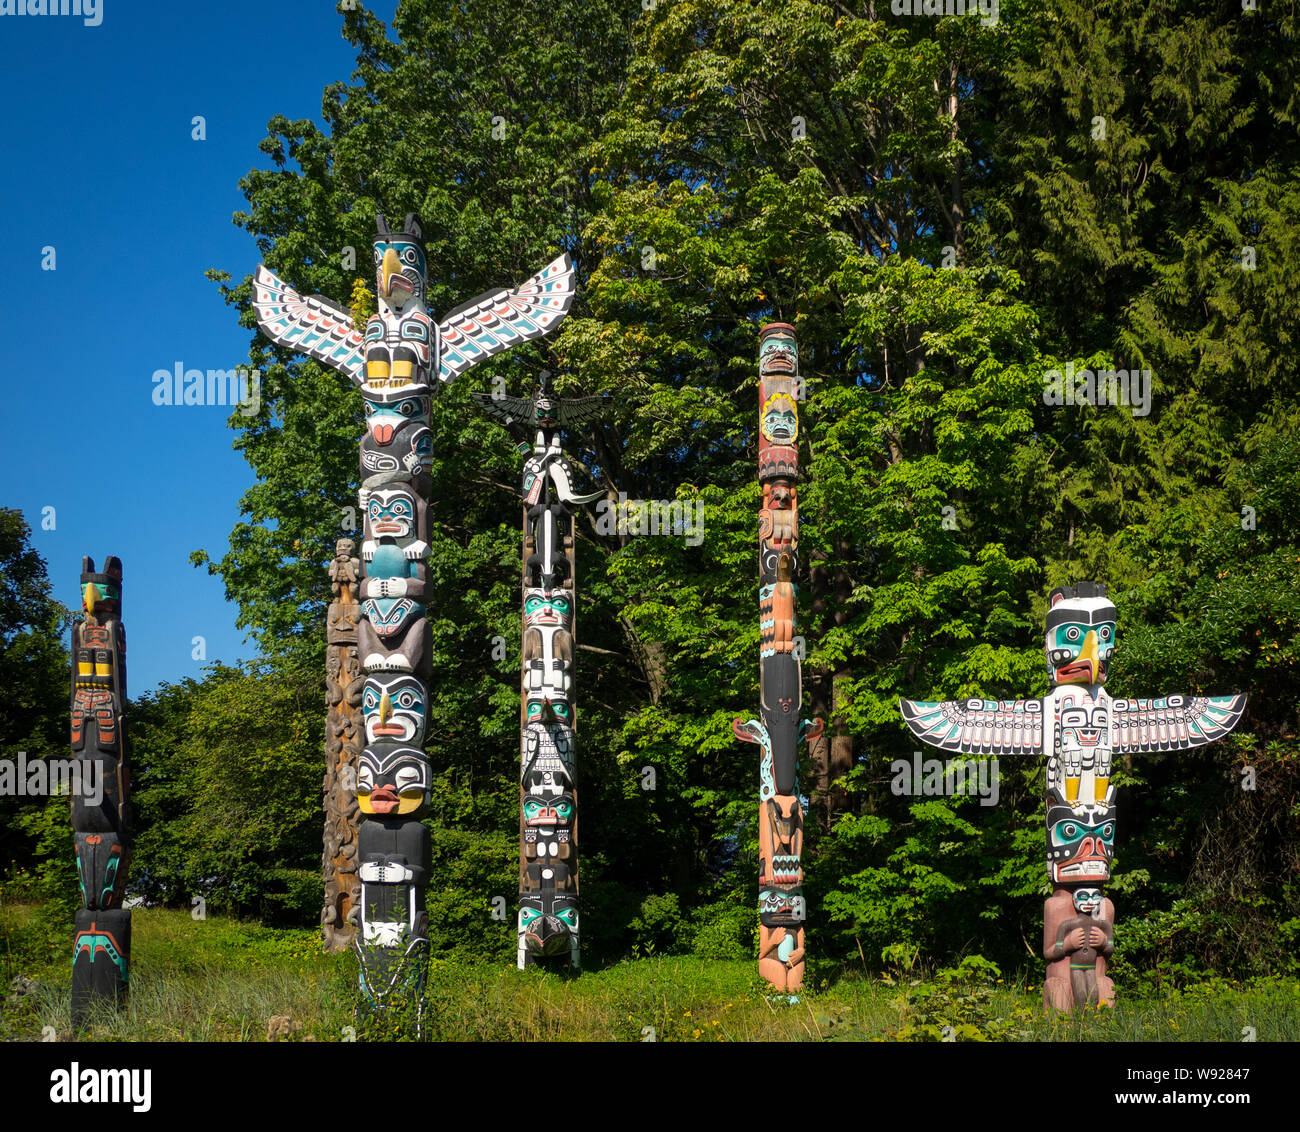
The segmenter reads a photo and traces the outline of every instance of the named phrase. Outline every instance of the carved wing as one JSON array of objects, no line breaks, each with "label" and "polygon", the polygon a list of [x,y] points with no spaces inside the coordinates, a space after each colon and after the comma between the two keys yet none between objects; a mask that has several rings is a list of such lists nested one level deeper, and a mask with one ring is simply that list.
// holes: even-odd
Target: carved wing
[{"label": "carved wing", "polygon": [[439,381],[449,382],[478,362],[501,351],[546,334],[557,327],[569,310],[574,295],[575,283],[573,263],[567,252],[514,290],[502,289],[485,293],[447,314],[439,324],[441,347]]},{"label": "carved wing", "polygon": [[558,401],[556,415],[561,425],[572,425],[598,416],[602,411],[608,399],[605,395],[594,396]]},{"label": "carved wing", "polygon": [[363,334],[354,326],[351,314],[322,296],[302,297],[263,265],[259,265],[255,274],[253,306],[259,326],[272,341],[315,358],[346,374],[355,383],[359,385],[364,381]]},{"label": "carved wing", "polygon": [[1218,697],[1192,697],[1180,694],[1173,694],[1157,699],[1111,699],[1110,734],[1113,753],[1127,753],[1181,750],[1205,745],[1223,738],[1233,730],[1242,717],[1247,701],[1246,694]]},{"label": "carved wing", "polygon": [[992,701],[973,699],[960,703],[952,701],[912,701],[900,699],[900,707],[905,723],[923,742],[943,750],[971,754],[1020,755],[1043,755],[1043,712],[1040,700]]},{"label": "carved wing", "polygon": [[507,425],[527,424],[535,418],[535,405],[532,399],[504,396],[497,397],[492,394],[474,391],[470,395],[485,414]]}]

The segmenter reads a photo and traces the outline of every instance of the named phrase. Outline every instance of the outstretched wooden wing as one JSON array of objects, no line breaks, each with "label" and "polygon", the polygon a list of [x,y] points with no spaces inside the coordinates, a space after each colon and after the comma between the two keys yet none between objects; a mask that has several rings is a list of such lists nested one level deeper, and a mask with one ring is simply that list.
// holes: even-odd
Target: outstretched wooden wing
[{"label": "outstretched wooden wing", "polygon": [[567,252],[514,290],[501,289],[483,294],[449,313],[439,322],[441,345],[439,381],[449,382],[478,362],[496,353],[548,333],[556,327],[568,312],[574,295],[575,281],[572,261]]},{"label": "outstretched wooden wing", "polygon": [[952,701],[912,701],[900,699],[900,707],[905,723],[923,742],[943,750],[968,754],[1019,755],[1043,755],[1043,709],[1040,700],[992,701],[973,699],[960,703]]},{"label": "outstretched wooden wing", "polygon": [[276,343],[316,358],[344,373],[359,386],[364,379],[363,334],[354,326],[351,313],[321,296],[302,297],[263,265],[259,265],[255,274],[253,305],[258,324],[266,335]]},{"label": "outstretched wooden wing", "polygon": [[586,397],[557,401],[556,417],[563,426],[573,425],[598,416],[609,399],[604,395]]},{"label": "outstretched wooden wing", "polygon": [[1173,694],[1157,699],[1111,699],[1110,738],[1113,753],[1135,753],[1179,750],[1206,745],[1226,737],[1240,720],[1247,702],[1246,694],[1218,697],[1192,697],[1180,694]]},{"label": "outstretched wooden wing", "polygon": [[486,415],[509,426],[532,424],[536,414],[534,400],[528,399],[473,391],[470,395]]}]

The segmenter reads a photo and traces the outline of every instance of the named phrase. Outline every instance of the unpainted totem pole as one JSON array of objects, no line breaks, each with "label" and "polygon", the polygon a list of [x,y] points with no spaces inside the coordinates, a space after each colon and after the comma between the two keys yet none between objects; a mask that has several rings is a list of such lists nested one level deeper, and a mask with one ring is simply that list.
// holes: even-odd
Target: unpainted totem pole
[{"label": "unpainted totem pole", "polygon": [[1106,971],[1114,946],[1115,909],[1101,887],[1111,880],[1116,822],[1115,787],[1111,778],[1114,756],[1182,751],[1222,739],[1237,725],[1245,709],[1246,695],[1201,698],[1172,693],[1158,699],[1114,699],[1103,689],[1116,644],[1116,611],[1104,585],[1086,581],[1051,591],[1046,622],[1045,655],[1053,690],[1040,700],[940,702],[899,700],[905,723],[923,741],[949,753],[1046,756],[1046,861],[1053,894],[1045,903],[1043,952],[1048,964],[1043,991],[1044,1007],[1068,1012],[1078,1006],[1114,1003],[1114,986]]},{"label": "unpainted totem pole", "polygon": [[[131,913],[121,907],[131,848],[128,747],[124,727],[126,696],[126,638],[121,622],[122,570],[119,558],[108,556],[102,573],[96,572],[93,558],[82,557],[81,585],[83,618],[72,626],[71,748],[80,773],[74,786],[71,811],[82,905],[75,917],[71,1010],[73,1026],[81,1026],[98,1003],[124,1004],[128,990]],[[100,802],[92,806],[86,796],[85,783],[102,782]]]},{"label": "unpainted totem pole", "polygon": [[[434,323],[427,311],[427,260],[419,218],[410,213],[396,232],[380,213],[373,247],[379,310],[360,328],[347,310],[319,296],[301,297],[262,265],[255,274],[253,303],[260,328],[276,343],[310,355],[345,373],[361,390],[368,425],[360,446],[360,508],[364,519],[360,561],[349,540],[341,540],[330,573],[335,592],[329,619],[327,754],[326,929],[352,913],[359,919],[358,949],[363,997],[371,1009],[413,998],[419,1011],[428,952],[425,892],[431,866],[430,833],[420,820],[430,799],[431,771],[424,749],[431,670],[431,638],[424,604],[431,596],[428,573],[432,392],[480,360],[554,330],[566,313],[573,297],[573,269],[565,254],[516,289],[487,292]],[[343,874],[353,859],[361,887],[355,905],[330,890],[331,869]],[[361,820],[353,842],[350,794],[353,789]]]},{"label": "unpainted totem pole", "polygon": [[758,475],[762,490],[762,505],[759,514],[760,718],[732,722],[737,738],[760,745],[759,846],[759,973],[776,989],[788,992],[801,988],[804,974],[806,902],[802,890],[803,811],[798,793],[797,768],[799,743],[819,736],[823,721],[799,721],[802,704],[801,662],[803,651],[796,639],[796,622],[799,532],[798,515],[798,402],[801,398],[797,345],[792,325],[772,322],[760,330]]},{"label": "unpainted totem pole", "polygon": [[343,950],[354,946],[361,893],[358,857],[359,809],[356,790],[357,773],[365,740],[360,704],[365,680],[357,650],[357,633],[362,611],[359,596],[362,579],[361,561],[355,555],[355,541],[345,538],[337,541],[335,559],[330,563],[331,599],[327,615],[326,684],[327,714],[325,738],[326,764],[322,792],[325,816],[322,859],[325,899],[322,914],[322,934],[327,951]]},{"label": "unpainted totem pole", "polygon": [[472,395],[485,413],[515,429],[527,429],[535,438],[523,472],[521,719],[520,856],[517,934],[517,966],[521,969],[541,959],[566,958],[574,969],[580,965],[578,886],[576,757],[576,716],[573,701],[576,595],[574,508],[605,495],[602,490],[583,496],[574,493],[575,465],[561,451],[560,430],[596,416],[605,404],[602,396],[563,400],[552,394],[545,371],[532,400],[476,392]]}]

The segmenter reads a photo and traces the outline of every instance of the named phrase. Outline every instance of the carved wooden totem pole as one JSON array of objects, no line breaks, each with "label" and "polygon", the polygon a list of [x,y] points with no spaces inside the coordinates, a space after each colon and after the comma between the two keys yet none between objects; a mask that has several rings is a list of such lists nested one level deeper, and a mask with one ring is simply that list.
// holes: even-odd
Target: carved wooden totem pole
[{"label": "carved wooden totem pole", "polygon": [[1041,700],[940,702],[899,701],[905,722],[922,741],[951,753],[1046,756],[1046,864],[1054,892],[1044,905],[1044,955],[1049,963],[1042,996],[1045,1007],[1069,1012],[1074,1006],[1114,1003],[1114,986],[1107,974],[1107,958],[1113,953],[1115,910],[1101,888],[1111,880],[1116,820],[1115,789],[1110,773],[1115,756],[1171,752],[1202,746],[1223,738],[1240,722],[1247,696],[1199,697],[1171,694],[1158,699],[1114,699],[1103,689],[1116,644],[1116,610],[1103,585],[1087,581],[1052,591],[1046,621],[1045,655],[1053,690]]},{"label": "carved wooden totem pole", "polygon": [[522,477],[523,518],[522,583],[520,871],[518,896],[517,965],[521,969],[541,959],[566,958],[572,967],[579,967],[579,933],[576,776],[576,716],[573,700],[576,594],[574,508],[604,495],[603,490],[580,496],[574,492],[575,466],[561,451],[560,430],[596,416],[604,404],[603,396],[561,400],[552,393],[546,372],[533,399],[472,393],[483,412],[513,428],[528,430],[535,438]]},{"label": "carved wooden totem pole", "polygon": [[760,719],[734,720],[733,729],[738,738],[760,745],[759,880],[759,973],[778,990],[793,991],[803,986],[806,904],[802,889],[803,812],[798,793],[797,766],[799,743],[820,735],[822,721],[799,721],[802,702],[801,661],[803,650],[796,641],[798,554],[798,402],[801,398],[797,348],[793,326],[773,322],[760,330],[758,474],[762,490],[762,505],[759,513]]},{"label": "carved wooden totem pole", "polygon": [[72,626],[72,659],[71,746],[80,773],[72,797],[72,820],[83,909],[76,913],[71,1003],[73,1026],[81,1025],[97,1003],[123,1004],[128,990],[131,913],[121,907],[130,854],[129,781],[128,748],[123,724],[126,698],[126,639],[120,619],[122,598],[122,567],[119,558],[107,557],[102,574],[96,572],[92,558],[82,558],[81,586],[83,618]]},{"label": "carved wooden totem pole", "polygon": [[[431,597],[427,568],[432,392],[480,360],[553,330],[566,314],[573,296],[573,270],[565,254],[517,288],[485,293],[435,323],[426,310],[427,262],[419,219],[411,213],[395,232],[380,213],[373,247],[379,311],[359,328],[348,311],[319,296],[303,298],[261,265],[255,276],[254,307],[260,327],[272,341],[326,362],[344,373],[361,389],[368,427],[360,445],[360,504],[364,527],[359,563],[348,540],[340,541],[330,575],[336,592],[329,614],[327,753],[326,930],[339,927],[339,917],[356,914],[363,997],[373,1009],[401,999],[421,1000],[428,945],[424,894],[430,868],[430,834],[420,821],[429,801],[431,775],[424,748],[431,669],[431,640],[424,602]],[[353,860],[361,891],[355,906],[331,887],[331,873],[345,877]],[[353,842],[350,793],[353,789],[361,820]]]},{"label": "carved wooden totem pole", "polygon": [[331,598],[327,616],[326,690],[327,705],[326,744],[326,767],[322,789],[325,818],[322,859],[325,900],[322,912],[322,933],[327,950],[341,950],[355,945],[356,919],[360,906],[360,876],[358,870],[358,835],[359,809],[356,791],[357,774],[364,741],[361,701],[364,680],[357,648],[357,628],[361,618],[360,589],[362,574],[353,539],[340,539],[336,544],[336,557],[330,566]]}]

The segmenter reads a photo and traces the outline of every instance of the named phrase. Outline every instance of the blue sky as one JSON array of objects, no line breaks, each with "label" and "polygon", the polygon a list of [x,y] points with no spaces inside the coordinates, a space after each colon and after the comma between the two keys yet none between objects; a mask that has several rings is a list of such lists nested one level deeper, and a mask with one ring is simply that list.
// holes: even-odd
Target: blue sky
[{"label": "blue sky", "polygon": [[[250,337],[203,271],[220,268],[239,280],[259,261],[255,244],[230,218],[246,204],[237,183],[250,168],[269,165],[257,148],[273,115],[320,120],[321,93],[329,82],[350,77],[356,59],[332,0],[224,0],[219,4],[165,3],[158,0],[101,0],[101,24],[90,27],[77,17],[0,15],[0,285],[0,384],[7,413],[0,451],[0,504],[24,511],[59,600],[77,609],[80,556],[122,558],[131,696],[200,673],[205,663],[251,657],[220,579],[188,564],[189,552],[205,548],[215,560],[223,554],[252,470],[233,449],[228,407],[154,405],[152,376],[158,369],[223,369],[246,364]],[[366,6],[389,23],[397,0],[369,0]],[[194,116],[206,118],[206,141],[192,140]],[[195,636],[205,637],[206,662],[192,658]],[[46,246],[54,249],[54,271],[42,269]],[[55,529],[41,529],[50,506]]]}]

